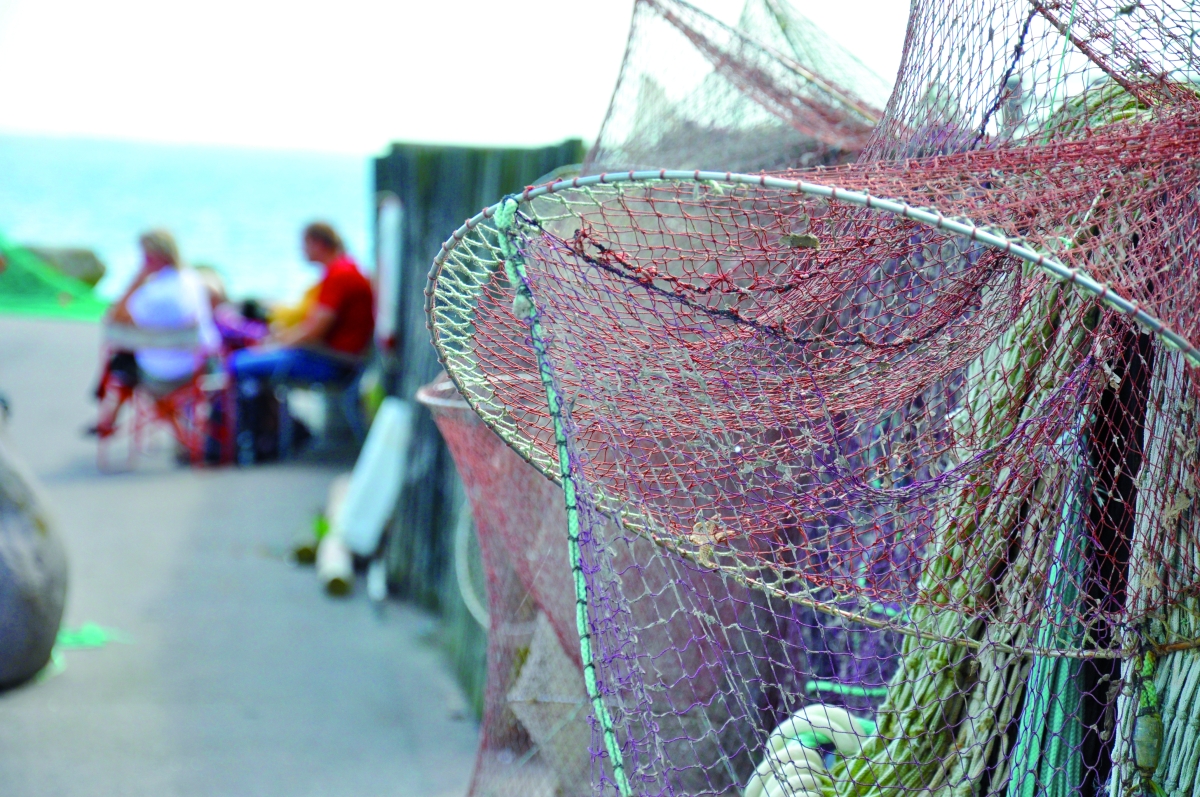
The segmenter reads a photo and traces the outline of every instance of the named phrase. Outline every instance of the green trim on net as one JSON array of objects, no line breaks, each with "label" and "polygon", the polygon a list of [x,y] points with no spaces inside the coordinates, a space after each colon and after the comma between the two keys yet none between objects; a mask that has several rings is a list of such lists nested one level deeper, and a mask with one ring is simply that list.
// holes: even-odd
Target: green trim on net
[{"label": "green trim on net", "polygon": [[583,571],[579,536],[580,524],[575,481],[570,462],[566,433],[561,411],[562,402],[555,385],[541,321],[528,282],[524,259],[516,243],[515,225],[518,203],[513,197],[508,197],[496,207],[495,221],[506,274],[515,294],[513,310],[516,315],[528,323],[541,381],[546,393],[547,406],[553,425],[567,518],[568,548],[576,599],[576,620],[586,690],[602,730],[605,745],[612,764],[614,779],[621,795],[627,797],[632,793],[624,768],[623,755],[617,740],[611,716],[598,691],[587,612],[588,602],[587,586]]},{"label": "green trim on net", "polygon": [[867,687],[859,685],[841,683],[836,681],[816,680],[808,680],[805,685],[805,691],[810,694],[818,692],[823,692],[860,697],[885,697],[889,694],[887,687]]},{"label": "green trim on net", "polygon": [[87,321],[96,321],[102,318],[109,305],[96,296],[88,285],[61,273],[29,251],[11,243],[0,235],[0,257],[5,263],[0,272],[0,314]]}]

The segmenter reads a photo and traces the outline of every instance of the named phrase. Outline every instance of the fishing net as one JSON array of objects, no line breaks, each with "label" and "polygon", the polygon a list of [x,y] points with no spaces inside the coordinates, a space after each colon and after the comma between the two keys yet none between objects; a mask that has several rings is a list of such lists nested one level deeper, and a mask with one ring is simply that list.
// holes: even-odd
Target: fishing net
[{"label": "fishing net", "polygon": [[656,170],[558,181],[499,202],[457,230],[435,262],[428,302],[435,344],[464,399],[509,447],[562,486],[583,676],[592,709],[592,781],[597,792],[630,794],[863,795],[907,790],[950,795],[1193,794],[1200,788],[1200,523],[1193,503],[1200,488],[1200,270],[1195,263],[1200,129],[1190,12],[1100,3],[918,3],[914,5],[900,82],[861,164],[764,175]]},{"label": "fishing net", "polygon": [[[571,570],[562,546],[565,517],[562,490],[504,444],[463,401],[450,381],[443,379],[421,389],[417,398],[430,407],[454,457],[471,503],[487,578],[489,621],[488,677],[479,753],[470,795],[562,795],[591,793],[590,721],[592,717],[581,673]],[[797,606],[792,640],[813,660],[808,677],[792,686],[810,692],[836,690],[848,704],[870,708],[882,694],[885,679],[878,669],[880,658],[857,661],[849,654],[851,644],[859,651],[872,646],[880,653],[879,634],[826,620]],[[734,584],[734,595],[721,595],[729,587],[709,575],[660,566],[639,567],[626,555],[623,559],[625,588],[638,595],[639,611],[648,618],[667,618],[666,628],[643,630],[642,639],[665,649],[686,643],[690,635],[688,619],[697,606],[716,607],[727,617],[737,617],[739,605],[752,601],[744,588]],[[718,709],[709,707],[691,718],[710,726]],[[640,544],[637,558],[652,560],[650,547]]]},{"label": "fishing net", "polygon": [[487,585],[488,634],[487,679],[479,752],[469,794],[477,796],[582,794],[590,792],[589,712],[579,663],[571,575],[561,541],[565,524],[562,491],[508,448],[463,401],[450,381],[442,378],[418,390],[417,399],[428,406],[453,456],[471,504]]},{"label": "fishing net", "polygon": [[743,171],[853,161],[865,144],[887,98],[889,85],[782,0],[748,0],[736,28],[730,27],[681,0],[638,0],[620,76],[603,127],[584,165],[589,172],[640,167],[715,168]]},{"label": "fishing net", "polygon": [[0,313],[80,320],[96,320],[103,317],[107,304],[95,296],[88,285],[58,272],[28,250],[11,244],[0,237]]},{"label": "fishing net", "polygon": [[917,0],[912,5],[904,56],[887,112],[866,151],[868,157],[892,159],[991,146],[1046,142],[1056,138],[1084,138],[1100,126],[1194,100],[1197,74],[1196,34],[1200,11],[1192,3],[1174,3],[1163,0],[987,0],[980,2]]}]

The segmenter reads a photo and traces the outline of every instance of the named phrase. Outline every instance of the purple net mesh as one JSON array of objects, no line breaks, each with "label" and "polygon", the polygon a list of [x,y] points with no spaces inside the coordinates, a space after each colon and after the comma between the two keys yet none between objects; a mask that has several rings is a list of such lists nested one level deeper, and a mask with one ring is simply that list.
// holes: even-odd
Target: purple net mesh
[{"label": "purple net mesh", "polygon": [[[1200,795],[1200,380],[1200,270],[1197,259],[1200,112],[1193,10],[1156,3],[915,0],[898,84],[857,163],[765,174],[691,173],[692,163],[646,162],[626,143],[627,162],[655,167],[647,173],[561,180],[490,207],[454,234],[433,266],[428,305],[435,344],[461,396],[511,450],[567,490],[564,537],[578,541],[576,568],[585,586],[583,681],[594,663],[590,770],[595,793],[789,795]],[[632,136],[658,159],[671,156],[651,134]],[[746,69],[761,77],[761,96],[774,96],[777,75]],[[645,1],[641,12],[669,21],[664,3]],[[808,140],[830,142],[831,128],[807,125]],[[796,89],[792,108],[814,106]],[[565,560],[561,588],[574,597]]]},{"label": "purple net mesh", "polygon": [[569,795],[590,793],[589,712],[580,669],[569,570],[561,541],[565,521],[561,489],[528,465],[487,428],[446,379],[440,379],[422,388],[416,397],[430,409],[459,469],[472,510],[487,584],[488,624],[487,681],[479,751],[469,794],[484,797],[488,795]]},{"label": "purple net mesh", "polygon": [[[645,540],[627,536],[609,557],[623,605],[639,625],[639,688],[655,718],[653,730],[641,729],[647,737],[674,729],[662,743],[646,738],[672,761],[689,793],[709,787],[708,769],[735,748],[743,770],[752,762],[749,740],[739,738],[736,729],[779,721],[797,708],[819,699],[870,715],[883,696],[898,644],[897,636],[766,598],[684,561],[663,560]],[[488,686],[472,795],[591,793],[592,738],[587,722],[595,722],[584,692],[563,537],[564,517],[562,491],[504,444],[467,405],[447,379],[425,386],[417,397],[431,408],[459,468],[473,511],[487,578],[489,615]],[[733,699],[727,663],[739,667],[745,694]],[[704,632],[708,622],[719,620],[723,628],[718,639]],[[772,634],[762,635],[768,616]]]}]

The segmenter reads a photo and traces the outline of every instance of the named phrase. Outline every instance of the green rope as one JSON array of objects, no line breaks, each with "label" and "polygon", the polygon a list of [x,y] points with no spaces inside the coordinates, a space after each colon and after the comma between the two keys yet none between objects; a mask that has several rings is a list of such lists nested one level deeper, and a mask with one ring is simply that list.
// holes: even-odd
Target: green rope
[{"label": "green rope", "polygon": [[[1051,114],[1055,111],[1054,106],[1057,96],[1058,89],[1063,80],[1066,59],[1071,45],[1071,34],[1075,19],[1077,0],[1072,0],[1069,18],[1064,35],[1064,40],[1058,67],[1058,74],[1053,85],[1048,106]],[[1052,139],[1053,131],[1049,125],[1042,143],[1047,143]]]},{"label": "green rope", "polygon": [[[1082,712],[1081,660],[1035,655],[1028,676],[1024,708],[1020,717],[1007,796],[1012,797],[1066,797],[1077,792],[1083,777],[1083,762],[1080,749],[1083,738]],[[1079,600],[1077,585],[1083,581],[1086,564],[1081,548],[1083,515],[1082,511],[1086,461],[1082,452],[1082,418],[1074,431],[1063,435],[1055,444],[1070,461],[1070,473],[1079,474],[1080,482],[1068,486],[1061,519],[1058,526],[1045,593],[1046,606],[1052,611],[1038,630],[1039,647],[1081,645],[1083,631],[1077,624],[1066,622],[1066,608]]]},{"label": "green rope", "polygon": [[1139,695],[1139,708],[1146,708],[1157,712],[1158,708],[1157,688],[1154,682],[1156,663],[1153,653],[1148,652],[1144,655],[1141,673],[1141,687]]},{"label": "green rope", "polygon": [[587,614],[588,598],[579,540],[580,524],[575,481],[569,458],[567,437],[561,411],[562,403],[555,386],[542,326],[527,280],[524,258],[517,245],[515,225],[518,202],[509,196],[496,208],[495,221],[506,274],[515,294],[513,312],[528,323],[541,381],[546,392],[547,408],[553,423],[559,468],[566,508],[569,556],[576,596],[576,620],[586,690],[602,730],[605,746],[611,760],[615,782],[622,797],[628,797],[631,791],[624,769],[623,755],[617,740],[611,716],[599,693]]},{"label": "green rope", "polygon": [[806,682],[805,688],[807,693],[823,692],[862,697],[886,697],[888,693],[887,687],[866,687],[859,685],[845,684],[833,681],[810,680]]}]

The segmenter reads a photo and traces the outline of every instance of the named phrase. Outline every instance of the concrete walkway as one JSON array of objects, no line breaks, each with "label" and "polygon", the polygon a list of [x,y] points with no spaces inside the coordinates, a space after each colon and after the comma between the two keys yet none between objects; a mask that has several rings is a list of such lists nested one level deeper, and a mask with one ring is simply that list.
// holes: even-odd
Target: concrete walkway
[{"label": "concrete walkway", "polygon": [[320,504],[336,467],[301,465],[194,471],[155,461],[133,473],[102,476],[95,467],[95,443],[79,436],[94,410],[86,395],[97,365],[98,329],[93,325],[0,318],[0,389],[14,405],[6,440],[42,480],[58,517],[72,567],[65,627],[94,623],[123,632],[129,642],[63,653],[66,669],[51,678],[0,694],[0,793],[7,797],[206,797],[382,795],[448,797],[466,792],[478,734],[439,651],[431,645],[432,619],[394,601],[377,613],[360,593],[347,601],[324,598],[311,571],[287,564],[283,554]]}]

